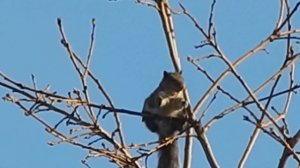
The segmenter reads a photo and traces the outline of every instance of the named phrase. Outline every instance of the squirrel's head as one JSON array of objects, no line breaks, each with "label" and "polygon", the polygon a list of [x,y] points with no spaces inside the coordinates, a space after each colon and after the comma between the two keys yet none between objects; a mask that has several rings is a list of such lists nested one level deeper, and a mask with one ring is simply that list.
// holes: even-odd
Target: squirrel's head
[{"label": "squirrel's head", "polygon": [[162,85],[168,89],[168,90],[177,92],[182,90],[183,88],[184,90],[184,80],[182,76],[182,71],[178,72],[170,72],[164,71],[163,74],[163,78],[161,82]]}]

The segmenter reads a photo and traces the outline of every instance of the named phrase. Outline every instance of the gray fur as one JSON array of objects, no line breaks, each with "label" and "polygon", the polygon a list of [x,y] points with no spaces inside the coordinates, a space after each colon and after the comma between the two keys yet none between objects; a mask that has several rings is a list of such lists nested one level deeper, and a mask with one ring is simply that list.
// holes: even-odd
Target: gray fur
[{"label": "gray fur", "polygon": [[[185,124],[184,117],[185,119],[187,115],[185,110],[186,106],[186,101],[183,96],[184,86],[184,82],[183,78],[180,73],[176,72],[164,72],[164,76],[159,85],[150,95],[145,101],[142,113],[147,115],[143,115],[143,120],[150,131],[157,133],[159,137],[159,141],[162,142],[165,138],[176,135],[180,131],[182,130]],[[177,140],[159,150],[159,155],[158,168],[179,168],[179,164],[178,147]]]}]

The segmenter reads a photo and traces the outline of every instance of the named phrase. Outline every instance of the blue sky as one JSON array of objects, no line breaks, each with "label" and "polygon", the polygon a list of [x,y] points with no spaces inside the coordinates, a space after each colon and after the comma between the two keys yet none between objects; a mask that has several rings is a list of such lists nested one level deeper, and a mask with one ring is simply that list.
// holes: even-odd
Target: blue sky
[{"label": "blue sky", "polygon": [[[36,0],[19,1],[15,0],[0,0],[0,71],[19,81],[31,86],[31,74],[35,75],[39,87],[44,88],[49,83],[52,89],[63,95],[75,88],[80,88],[80,81],[74,70],[65,50],[60,43],[60,37],[56,23],[58,16],[62,19],[66,34],[74,49],[81,57],[85,58],[88,51],[92,17],[96,19],[96,40],[91,69],[99,78],[112,98],[117,107],[140,111],[144,100],[157,85],[161,78],[163,70],[173,71],[157,12],[151,8],[137,4],[130,0],[109,1],[105,0],[74,0],[70,1]],[[1,131],[0,146],[1,150],[0,168],[27,168],[31,167],[58,168],[79,168],[84,167],[80,162],[88,152],[68,144],[63,144],[52,147],[47,142],[56,139],[44,131],[43,127],[31,118],[24,116],[22,112],[12,104],[0,100],[0,125]],[[229,59],[233,61],[251,49],[273,31],[278,15],[279,1],[269,0],[245,0],[241,1],[229,0],[217,1],[214,18],[219,46]],[[226,118],[213,126],[208,133],[208,137],[221,167],[236,167],[250,134],[254,127],[241,119],[245,112],[241,110],[239,112]],[[204,39],[186,16],[178,15],[174,18],[178,46],[184,74],[193,105],[210,85],[206,78],[195,69],[191,64],[186,61],[187,56],[197,57],[207,55],[208,49],[195,49],[194,45],[198,44]],[[285,44],[279,42],[270,45],[266,48],[271,54],[260,52],[239,67],[238,70],[243,76],[253,90],[282,65]],[[245,167],[276,167],[283,148],[268,136],[261,134],[253,152]],[[125,115],[121,117],[126,135],[126,142],[141,143],[156,139],[156,136],[148,132],[139,118]],[[194,1],[181,1],[185,6],[199,21],[202,26],[207,27],[208,18],[211,1]],[[292,136],[299,128],[299,110],[295,109],[300,97],[296,95],[287,118],[289,122]],[[232,75],[222,83],[223,87],[229,90],[240,99],[247,95],[238,82],[234,82]],[[198,142],[195,141],[193,156],[193,167],[209,167]],[[213,77],[217,77],[225,68],[224,64],[216,60],[210,60],[200,64],[210,72]],[[233,102],[223,100],[222,95],[211,109],[204,121],[230,106]],[[102,158],[94,158],[89,163],[94,167],[115,167]],[[93,91],[91,96],[95,102],[102,103],[103,98]],[[300,17],[298,13],[293,19],[296,28],[300,26],[296,21]],[[49,115],[48,119],[55,122],[58,117]],[[9,91],[0,88],[1,97]],[[175,9],[180,9],[176,1],[172,2]],[[295,167],[295,162],[291,161],[287,167]],[[283,79],[280,89],[285,88],[286,84]],[[152,156],[149,162],[154,162],[157,156]],[[110,123],[103,121],[107,128],[111,127]],[[264,96],[269,90],[265,90],[260,96]],[[299,51],[299,45],[295,45],[295,50]],[[295,81],[299,84],[298,74]],[[284,99],[275,99],[279,103]],[[299,67],[295,73],[299,74]]]}]

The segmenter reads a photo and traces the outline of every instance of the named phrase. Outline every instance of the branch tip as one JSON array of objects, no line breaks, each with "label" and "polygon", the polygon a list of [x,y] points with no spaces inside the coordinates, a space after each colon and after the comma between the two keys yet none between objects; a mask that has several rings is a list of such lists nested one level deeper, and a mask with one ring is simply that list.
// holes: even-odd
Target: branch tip
[{"label": "branch tip", "polygon": [[61,26],[62,21],[61,18],[57,18],[57,22],[58,26]]}]

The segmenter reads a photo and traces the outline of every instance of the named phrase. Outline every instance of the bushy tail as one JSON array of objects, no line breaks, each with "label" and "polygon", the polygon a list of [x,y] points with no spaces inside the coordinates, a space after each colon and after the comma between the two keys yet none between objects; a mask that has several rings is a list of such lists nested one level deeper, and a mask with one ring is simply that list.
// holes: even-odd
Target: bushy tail
[{"label": "bushy tail", "polygon": [[179,168],[179,155],[178,157],[179,151],[177,141],[176,139],[173,143],[166,146],[162,148],[159,152],[159,157],[158,168]]}]

